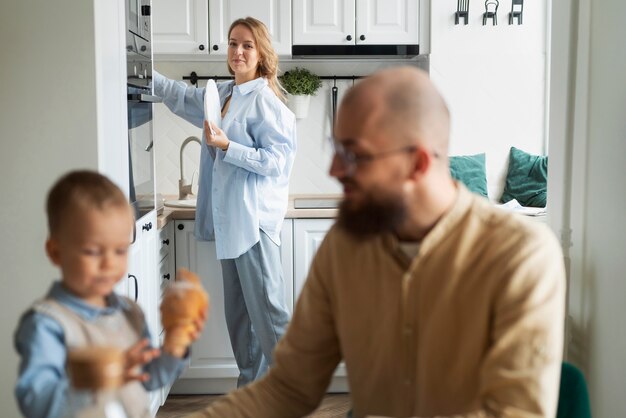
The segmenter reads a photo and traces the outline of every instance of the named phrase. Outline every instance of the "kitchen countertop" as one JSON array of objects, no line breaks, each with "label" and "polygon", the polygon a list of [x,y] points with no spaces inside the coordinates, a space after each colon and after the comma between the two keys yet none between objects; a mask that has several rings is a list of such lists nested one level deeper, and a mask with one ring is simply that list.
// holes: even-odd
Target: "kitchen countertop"
[{"label": "kitchen countertop", "polygon": [[[338,211],[336,208],[317,207],[301,207],[297,208],[294,206],[328,206],[338,204],[342,196],[337,194],[313,195],[305,195],[299,194],[297,195],[290,195],[289,200],[288,207],[285,218],[287,219],[308,218],[336,218]],[[161,229],[169,222],[173,220],[195,220],[196,208],[177,208],[165,206],[163,211],[157,218],[157,228]],[[165,196],[166,200],[173,199],[178,198],[174,196]]]}]

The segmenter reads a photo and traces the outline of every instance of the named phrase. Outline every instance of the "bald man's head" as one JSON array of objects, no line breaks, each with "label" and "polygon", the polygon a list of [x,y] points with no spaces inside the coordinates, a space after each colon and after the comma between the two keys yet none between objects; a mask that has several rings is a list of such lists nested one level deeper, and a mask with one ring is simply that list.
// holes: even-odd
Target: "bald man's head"
[{"label": "bald man's head", "polygon": [[444,100],[434,86],[425,72],[414,67],[403,66],[383,70],[365,79],[354,87],[347,93],[342,102],[343,110],[350,109],[350,113],[356,112],[365,122],[365,129],[379,129],[385,132],[389,132],[389,137],[405,144],[414,144],[424,146],[442,155],[447,155],[450,119],[449,112]]}]

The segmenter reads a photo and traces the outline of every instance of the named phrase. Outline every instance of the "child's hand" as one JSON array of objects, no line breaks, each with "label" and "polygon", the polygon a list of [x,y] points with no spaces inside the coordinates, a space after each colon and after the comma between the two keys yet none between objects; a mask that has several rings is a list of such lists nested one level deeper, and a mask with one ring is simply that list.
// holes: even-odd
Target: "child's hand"
[{"label": "child's hand", "polygon": [[[197,318],[193,320],[192,324],[175,326],[167,330],[163,345],[163,351],[173,356],[181,358],[184,356],[189,346],[200,337],[202,331],[207,317],[207,310],[203,309]],[[185,343],[181,343],[183,340]]]},{"label": "child's hand", "polygon": [[149,339],[144,338],[129,348],[126,352],[125,382],[136,380],[142,382],[149,380],[149,374],[140,372],[142,366],[147,364],[160,355],[160,351],[161,350],[149,347]]}]

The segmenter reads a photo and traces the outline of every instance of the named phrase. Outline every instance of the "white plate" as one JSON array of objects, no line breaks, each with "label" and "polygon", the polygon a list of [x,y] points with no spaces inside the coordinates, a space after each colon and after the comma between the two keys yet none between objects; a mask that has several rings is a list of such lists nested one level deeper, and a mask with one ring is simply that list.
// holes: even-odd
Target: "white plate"
[{"label": "white plate", "polygon": [[221,127],[221,111],[220,104],[219,95],[216,84],[214,80],[208,80],[205,90],[204,103],[204,108],[205,120],[213,124],[218,127]]}]

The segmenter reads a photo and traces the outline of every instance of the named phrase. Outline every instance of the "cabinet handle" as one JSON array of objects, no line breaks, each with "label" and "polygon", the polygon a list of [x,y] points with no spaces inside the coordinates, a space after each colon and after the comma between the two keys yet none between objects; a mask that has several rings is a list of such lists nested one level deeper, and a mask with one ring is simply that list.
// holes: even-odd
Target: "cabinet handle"
[{"label": "cabinet handle", "polygon": [[180,230],[182,230],[186,227],[181,223],[177,225],[177,228]]},{"label": "cabinet handle", "polygon": [[365,35],[360,35],[359,39],[362,41],[364,41],[366,39]]},{"label": "cabinet handle", "polygon": [[129,274],[128,276],[129,280],[131,277],[134,281],[134,286],[135,292],[134,301],[137,302],[138,298],[138,281],[135,275]]},{"label": "cabinet handle", "polygon": [[351,41],[352,40],[352,36],[351,35],[347,35],[346,38],[347,41]]},{"label": "cabinet handle", "polygon": [[216,51],[219,49],[219,46],[216,44],[213,45],[213,50]]},{"label": "cabinet handle", "polygon": [[170,243],[169,239],[166,239],[162,241],[162,244],[167,245],[169,245],[169,241]]},{"label": "cabinet handle", "polygon": [[205,48],[206,47],[202,44],[199,45],[199,50],[203,51]]},{"label": "cabinet handle", "polygon": [[131,245],[135,243],[136,239],[136,225],[137,224],[133,223],[133,233],[132,238]]},{"label": "cabinet handle", "polygon": [[169,273],[164,275],[163,274],[163,278],[169,280],[170,280],[170,275]]},{"label": "cabinet handle", "polygon": [[146,231],[150,231],[152,228],[152,224],[153,223],[149,222],[148,223],[143,225],[142,228],[142,230]]}]

